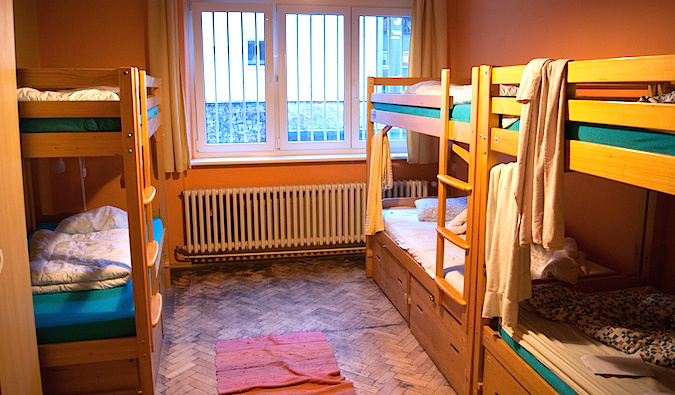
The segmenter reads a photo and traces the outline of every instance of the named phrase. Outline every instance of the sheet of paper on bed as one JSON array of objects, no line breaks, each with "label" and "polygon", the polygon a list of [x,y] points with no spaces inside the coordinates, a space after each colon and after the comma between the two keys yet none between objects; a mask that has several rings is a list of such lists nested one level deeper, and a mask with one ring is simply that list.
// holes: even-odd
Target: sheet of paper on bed
[{"label": "sheet of paper on bed", "polygon": [[626,376],[654,377],[654,373],[649,368],[641,357],[636,354],[627,354],[625,355],[586,355],[582,356],[582,360],[594,374],[599,375]]}]

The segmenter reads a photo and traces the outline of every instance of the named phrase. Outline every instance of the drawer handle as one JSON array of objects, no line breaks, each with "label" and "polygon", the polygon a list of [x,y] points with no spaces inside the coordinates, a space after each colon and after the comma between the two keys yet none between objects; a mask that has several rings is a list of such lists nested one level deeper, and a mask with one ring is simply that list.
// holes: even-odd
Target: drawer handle
[{"label": "drawer handle", "polygon": [[387,245],[386,244],[382,244],[382,246],[385,250],[387,247]]},{"label": "drawer handle", "polygon": [[381,257],[380,256],[376,254],[377,255],[375,255],[378,262],[381,261]]},{"label": "drawer handle", "polygon": [[435,299],[433,295],[429,294],[428,294],[430,301],[435,302]]},{"label": "drawer handle", "polygon": [[419,312],[419,313],[423,313],[423,309],[418,305],[417,304],[417,308]]},{"label": "drawer handle", "polygon": [[402,280],[397,278],[397,279],[400,285],[401,284],[402,285],[403,284]]}]

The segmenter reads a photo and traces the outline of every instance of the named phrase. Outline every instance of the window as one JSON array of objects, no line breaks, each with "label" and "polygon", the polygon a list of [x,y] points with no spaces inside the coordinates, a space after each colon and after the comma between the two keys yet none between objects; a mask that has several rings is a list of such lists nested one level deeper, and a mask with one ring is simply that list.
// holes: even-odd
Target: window
[{"label": "window", "polygon": [[[362,153],[365,146],[367,76],[407,76],[410,26],[410,10],[353,8],[347,7],[279,5],[256,3],[237,4],[229,3],[192,3],[194,50],[195,100],[197,129],[193,136],[195,158],[250,155],[263,156]],[[394,131],[389,133],[392,150],[405,150],[405,131]]]}]

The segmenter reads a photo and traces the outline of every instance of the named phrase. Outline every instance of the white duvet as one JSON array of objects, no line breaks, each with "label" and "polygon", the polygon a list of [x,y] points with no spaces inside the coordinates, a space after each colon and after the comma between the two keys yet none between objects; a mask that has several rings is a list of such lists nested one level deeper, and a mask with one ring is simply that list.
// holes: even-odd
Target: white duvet
[{"label": "white duvet", "polygon": [[72,216],[62,221],[55,231],[47,230],[38,230],[31,239],[30,262],[32,289],[35,294],[76,291],[111,288],[125,284],[131,280],[131,263],[127,215],[125,211],[111,206],[105,206]]},{"label": "white duvet", "polygon": [[109,87],[101,86],[96,87],[81,89],[54,91],[42,91],[28,87],[22,87],[17,89],[17,100],[20,101],[119,101],[119,87]]}]

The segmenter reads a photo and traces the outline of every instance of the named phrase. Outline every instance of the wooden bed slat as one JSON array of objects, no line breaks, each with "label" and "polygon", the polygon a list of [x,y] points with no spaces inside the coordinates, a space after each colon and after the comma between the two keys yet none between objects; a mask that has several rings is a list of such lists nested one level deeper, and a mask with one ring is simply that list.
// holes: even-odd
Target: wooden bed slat
[{"label": "wooden bed slat", "polygon": [[160,104],[160,99],[158,96],[154,95],[151,96],[148,96],[146,102],[147,100],[147,108],[150,109]]},{"label": "wooden bed slat", "polygon": [[371,96],[371,102],[376,103],[381,103],[413,106],[417,107],[440,108],[441,101],[439,95],[414,95],[412,94],[406,95],[398,93],[373,93]]},{"label": "wooden bed slat", "polygon": [[31,87],[37,89],[61,89],[86,88],[96,86],[119,86],[118,69],[88,69],[66,68],[35,68],[31,69],[17,69],[17,80],[18,86],[26,87]]},{"label": "wooden bed slat", "polygon": [[148,186],[143,189],[143,202],[146,206],[152,203],[156,195],[157,189],[153,186]]},{"label": "wooden bed slat", "polygon": [[452,151],[464,161],[468,164],[471,164],[469,151],[458,145],[453,143],[452,147]]},{"label": "wooden bed slat", "polygon": [[90,101],[61,101],[57,102],[47,101],[36,101],[34,102],[19,102],[19,114],[20,118],[64,118],[64,114],[68,118],[120,118],[120,106],[118,101],[100,101],[96,102]]},{"label": "wooden bed slat", "polygon": [[438,234],[442,236],[444,239],[449,241],[458,247],[464,250],[469,250],[470,246],[468,242],[446,228],[442,227],[437,227],[436,229]]},{"label": "wooden bed slat", "polygon": [[675,81],[675,55],[662,55],[658,56],[652,56],[576,61],[570,62],[568,69],[568,75],[567,79],[569,83],[602,82],[650,82]]},{"label": "wooden bed slat", "polygon": [[492,97],[492,112],[496,114],[516,116],[520,116],[521,114],[522,104],[518,103],[515,98],[511,97]]},{"label": "wooden bed slat", "polygon": [[675,106],[671,104],[663,104],[628,102],[611,102],[588,100],[568,100],[569,121],[586,122],[590,122],[602,124],[669,131],[675,131]]},{"label": "wooden bed slat", "polygon": [[578,141],[568,141],[569,162],[568,166],[570,170],[582,172],[657,191],[675,195],[675,156],[658,154]]},{"label": "wooden bed slat", "polygon": [[387,125],[395,125],[401,128],[415,131],[429,135],[439,137],[442,131],[440,119],[411,115],[406,115],[385,111],[373,110],[371,113],[371,120],[374,122]]},{"label": "wooden bed slat", "polygon": [[154,329],[159,323],[162,315],[163,307],[163,299],[162,294],[158,292],[152,296],[151,303],[151,324]]},{"label": "wooden bed slat", "polygon": [[77,157],[106,156],[122,155],[122,149],[121,134],[118,132],[84,132],[80,133],[21,133],[22,157],[27,158]]},{"label": "wooden bed slat", "polygon": [[148,133],[148,137],[150,137],[154,136],[156,132],[159,128],[161,125],[161,117],[159,116],[154,116],[154,117],[148,120],[148,128],[147,126]]},{"label": "wooden bed slat", "polygon": [[159,255],[159,244],[157,241],[153,240],[147,244],[146,254],[146,258],[147,266],[150,267],[154,267],[158,259]]},{"label": "wooden bed slat", "polygon": [[122,338],[108,339],[41,345],[38,347],[40,363],[41,367],[50,367],[92,363],[114,360],[134,359],[137,355],[136,345],[136,341],[134,337],[126,337]]},{"label": "wooden bed slat", "polygon": [[467,192],[471,191],[474,188],[466,182],[456,178],[448,175],[438,174],[437,179],[442,183],[453,187],[461,190]]},{"label": "wooden bed slat", "polygon": [[469,144],[473,144],[473,134],[471,128],[471,124],[467,122],[453,121],[449,121],[449,128],[450,126],[449,135],[449,140]]}]

